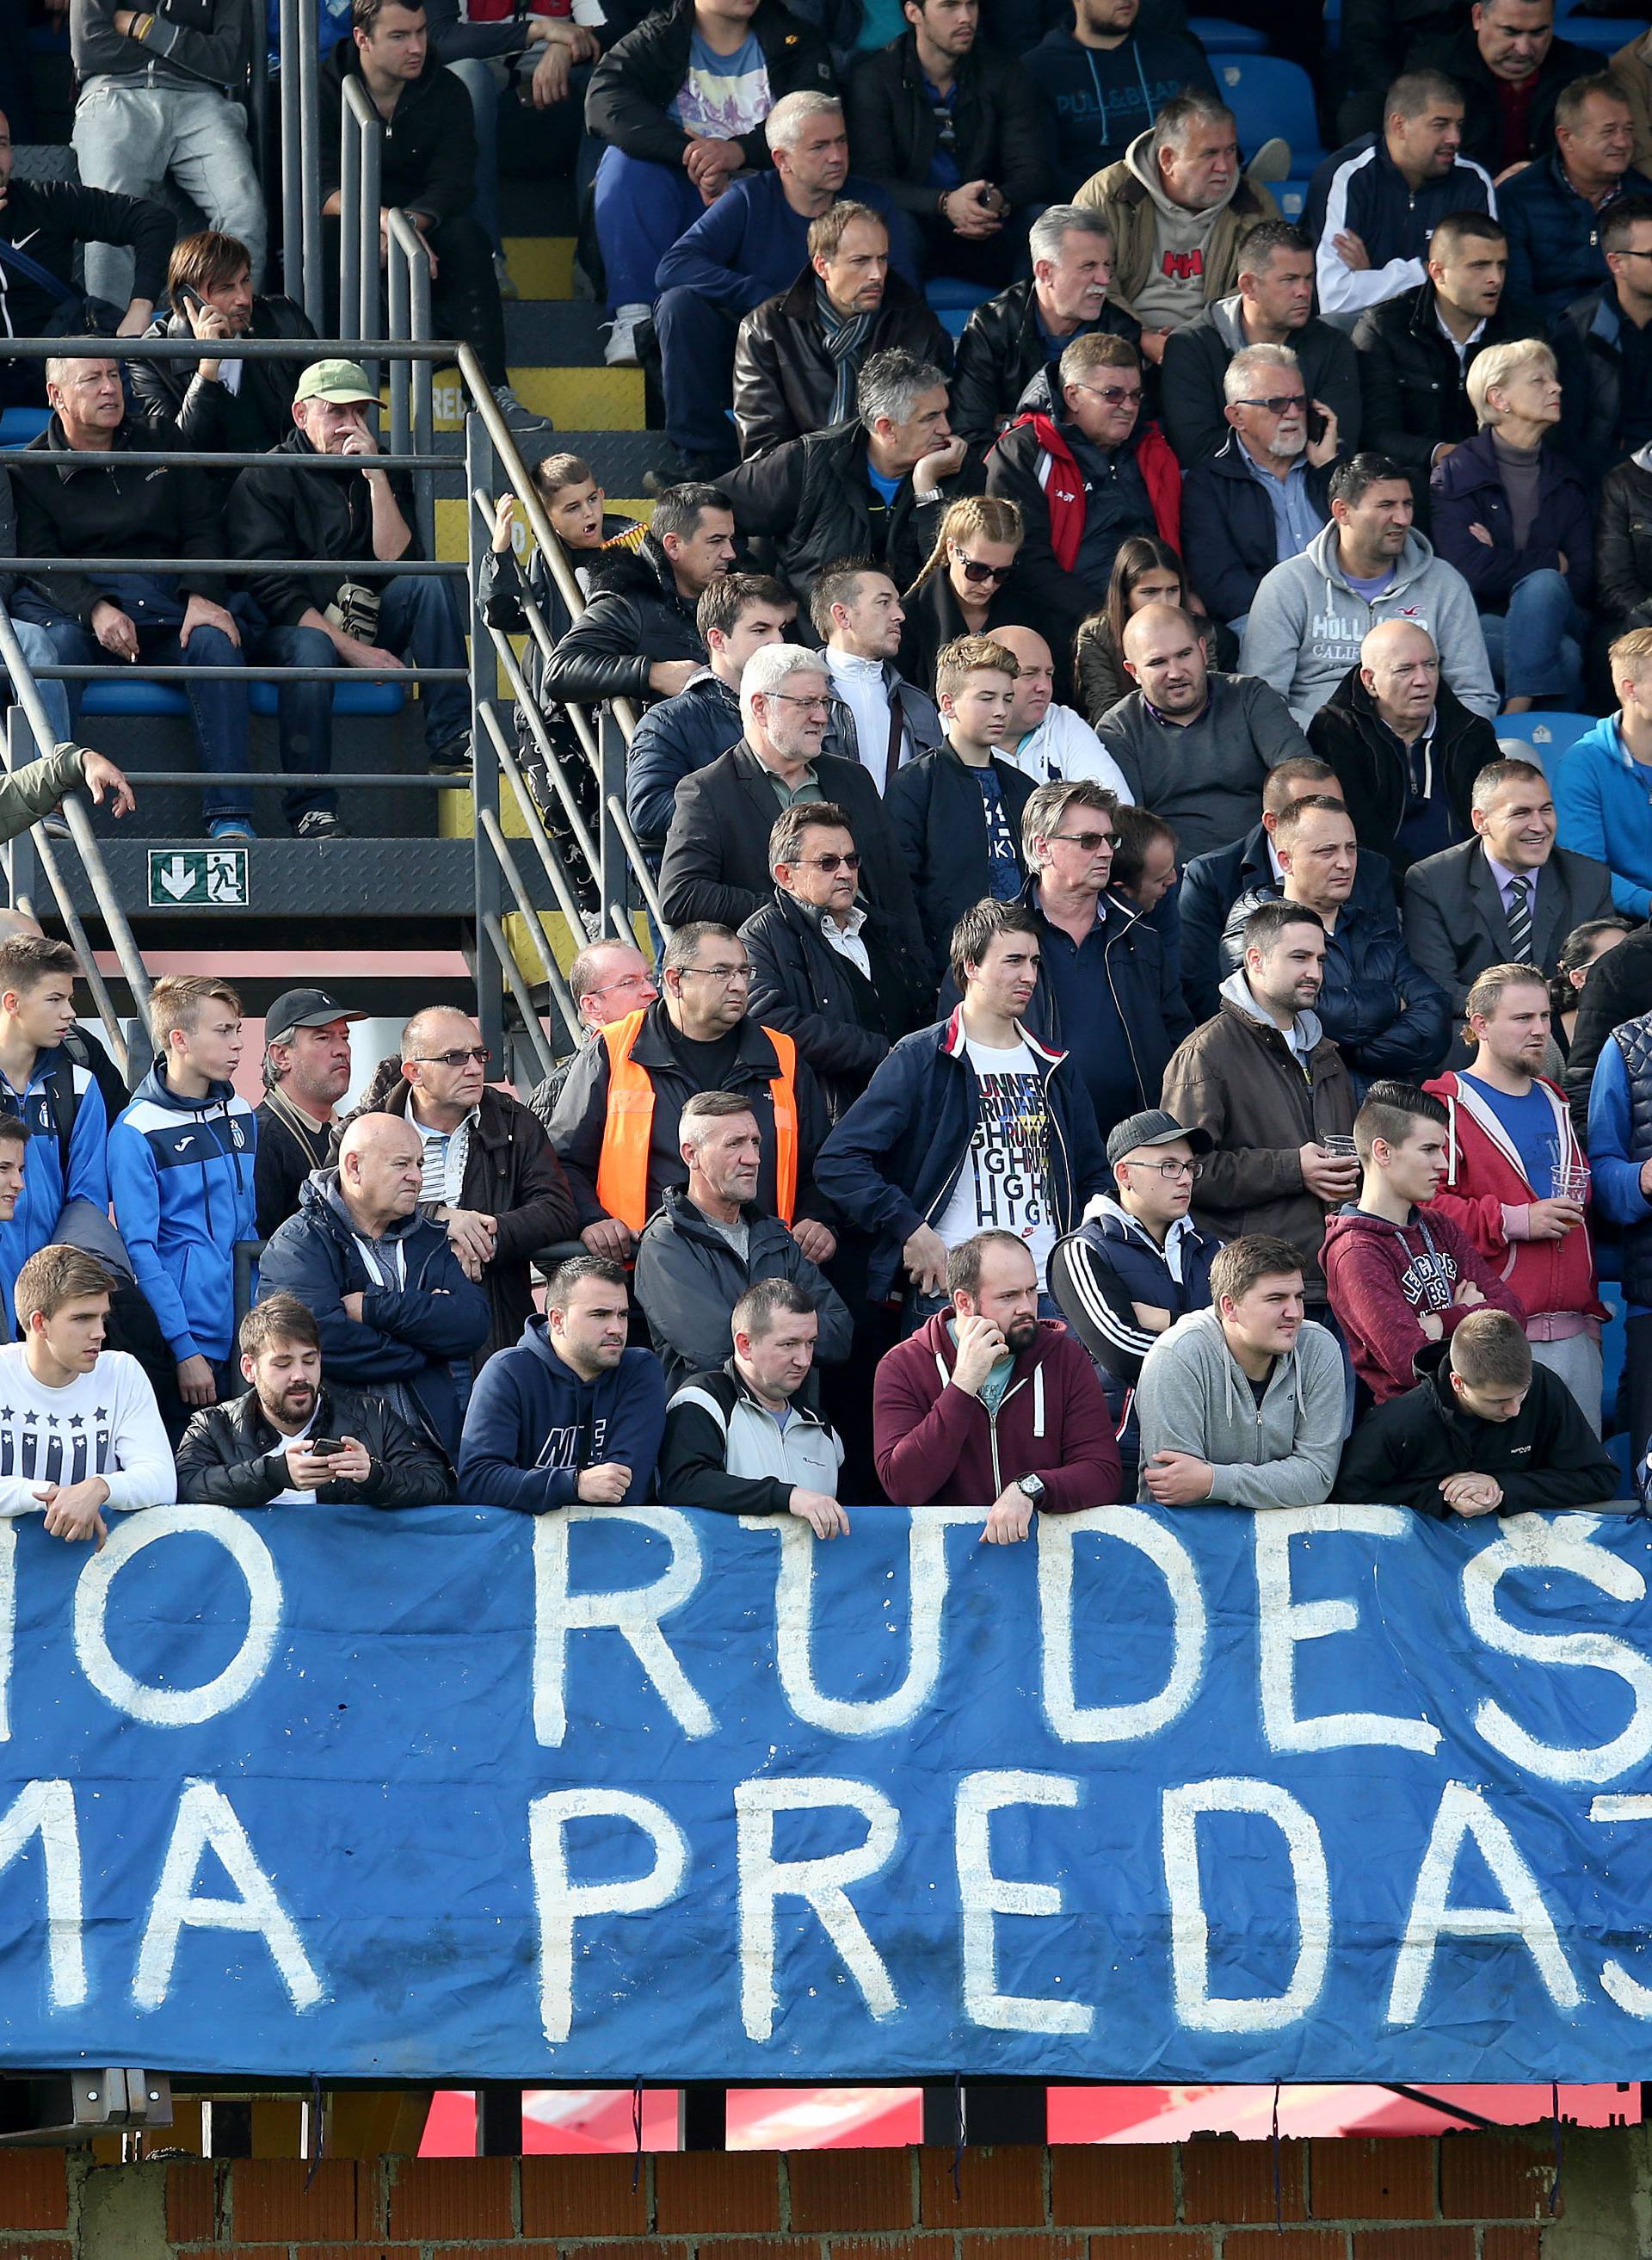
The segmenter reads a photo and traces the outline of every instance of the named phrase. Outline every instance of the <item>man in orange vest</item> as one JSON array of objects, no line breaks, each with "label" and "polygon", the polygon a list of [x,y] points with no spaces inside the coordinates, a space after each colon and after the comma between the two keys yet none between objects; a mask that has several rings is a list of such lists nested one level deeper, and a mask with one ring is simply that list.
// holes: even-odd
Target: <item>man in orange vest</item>
[{"label": "man in orange vest", "polygon": [[547,1127],[574,1192],[582,1239],[591,1253],[624,1262],[667,1186],[684,1187],[689,1174],[681,1155],[680,1114],[688,1098],[702,1091],[729,1089],[748,1094],[763,1139],[756,1203],[788,1223],[803,1253],[819,1264],[835,1254],[835,1235],[820,1216],[832,1213],[812,1193],[812,1162],[830,1126],[818,1084],[790,1037],[747,1018],[751,965],[744,942],[726,926],[694,922],[677,927],[662,961],[662,994],[656,1002],[608,1025],[576,1056]]}]

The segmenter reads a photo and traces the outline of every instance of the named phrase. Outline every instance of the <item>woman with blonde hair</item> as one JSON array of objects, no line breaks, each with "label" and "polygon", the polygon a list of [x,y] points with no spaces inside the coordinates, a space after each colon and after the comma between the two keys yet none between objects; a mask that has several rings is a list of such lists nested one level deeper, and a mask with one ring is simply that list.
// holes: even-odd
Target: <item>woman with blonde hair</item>
[{"label": "woman with blonde hair", "polygon": [[1479,608],[1491,671],[1507,712],[1527,712],[1541,702],[1575,709],[1582,689],[1582,615],[1593,593],[1594,554],[1592,513],[1584,486],[1564,456],[1548,444],[1561,418],[1561,389],[1555,357],[1547,343],[1529,338],[1488,347],[1470,362],[1465,386],[1480,428],[1475,438],[1456,447],[1431,474],[1431,533],[1436,553],[1463,575]]},{"label": "woman with blonde hair", "polygon": [[943,515],[934,547],[902,602],[906,616],[898,659],[903,676],[933,696],[935,665],[940,651],[958,637],[988,634],[998,626],[1038,625],[1015,576],[1023,536],[1021,513],[1014,502],[977,494],[955,500]]}]

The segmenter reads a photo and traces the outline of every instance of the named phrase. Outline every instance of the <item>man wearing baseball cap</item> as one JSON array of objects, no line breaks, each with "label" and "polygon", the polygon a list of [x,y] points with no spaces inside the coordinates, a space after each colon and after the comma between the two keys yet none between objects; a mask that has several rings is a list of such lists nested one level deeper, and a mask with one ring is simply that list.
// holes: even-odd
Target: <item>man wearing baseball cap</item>
[{"label": "man wearing baseball cap", "polygon": [[327,1166],[338,1121],[337,1110],[348,1088],[352,1071],[349,1026],[368,1016],[346,1008],[323,989],[292,989],[274,1000],[265,1014],[264,1103],[258,1108],[254,1173],[257,1231],[263,1239],[297,1211],[302,1184],[313,1170]]},{"label": "man wearing baseball cap", "polygon": [[[404,474],[376,468],[378,396],[358,363],[331,358],[311,363],[298,379],[292,411],[295,430],[274,454],[360,459],[362,468],[355,476],[297,475],[285,468],[248,468],[236,480],[223,513],[227,554],[255,562],[249,583],[264,624],[252,646],[255,662],[282,666],[398,670],[403,665],[465,669],[465,638],[451,581],[417,569],[392,576],[352,573],[356,561],[418,560],[411,487]],[[326,773],[332,763],[333,683],[286,681],[278,690],[279,756],[285,771]],[[468,775],[470,766],[468,688],[459,681],[423,683],[418,704],[431,769]],[[325,788],[294,787],[284,797],[283,810],[297,837],[321,840],[345,837],[334,795]],[[336,560],[336,569],[306,573],[284,569],[282,560]]]},{"label": "man wearing baseball cap", "polygon": [[1099,1370],[1118,1427],[1126,1499],[1135,1496],[1138,1440],[1134,1392],[1146,1352],[1178,1317],[1211,1305],[1210,1266],[1221,1241],[1195,1227],[1189,1214],[1201,1158],[1213,1143],[1206,1130],[1184,1127],[1168,1111],[1150,1109],[1133,1114],[1112,1128],[1105,1148],[1117,1185],[1116,1195],[1099,1194],[1088,1205],[1083,1223],[1057,1243],[1049,1263],[1049,1289]]}]

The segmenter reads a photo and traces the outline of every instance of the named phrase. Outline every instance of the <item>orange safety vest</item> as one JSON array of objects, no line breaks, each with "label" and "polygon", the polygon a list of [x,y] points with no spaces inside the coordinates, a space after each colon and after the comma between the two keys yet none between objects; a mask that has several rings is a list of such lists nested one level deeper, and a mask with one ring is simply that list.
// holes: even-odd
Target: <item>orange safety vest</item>
[{"label": "orange safety vest", "polygon": [[[654,1088],[648,1072],[633,1061],[632,1050],[647,1011],[645,1006],[604,1027],[599,1033],[609,1055],[610,1078],[606,1119],[596,1184],[597,1201],[604,1211],[640,1235],[649,1214],[647,1181]],[[767,1026],[762,1030],[776,1053],[779,1071],[769,1085],[774,1117],[777,1209],[783,1221],[791,1224],[797,1192],[798,1128],[795,1082],[796,1045],[790,1036]]]}]

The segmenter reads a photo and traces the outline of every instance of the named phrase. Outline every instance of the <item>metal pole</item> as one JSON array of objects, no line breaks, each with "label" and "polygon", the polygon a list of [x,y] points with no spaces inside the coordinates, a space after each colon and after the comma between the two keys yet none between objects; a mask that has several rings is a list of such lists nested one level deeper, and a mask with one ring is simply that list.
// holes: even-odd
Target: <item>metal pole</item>
[{"label": "metal pole", "polygon": [[351,99],[352,80],[345,78],[340,125],[340,268],[339,326],[342,338],[358,341],[361,336],[360,312],[361,282],[360,270],[361,185],[360,144],[362,131]]},{"label": "metal pole", "polygon": [[598,846],[600,869],[597,875],[606,924],[611,908],[629,908],[629,866],[613,812],[616,805],[623,805],[627,740],[611,709],[604,708],[597,727],[600,761]]},{"label": "metal pole", "polygon": [[[483,929],[488,918],[498,919],[503,906],[500,871],[484,826],[487,817],[497,821],[499,768],[485,726],[481,657],[493,649],[481,605],[482,540],[472,513],[468,549],[470,569],[468,591],[471,648],[477,659],[471,670],[474,840],[476,922]],[[504,1051],[503,968],[483,944],[480,933],[476,954],[476,977],[482,1040],[499,1058]],[[466,486],[482,483],[491,492],[496,467],[490,436],[482,418],[474,412],[465,418]]]},{"label": "metal pole", "polygon": [[[7,867],[10,900],[13,907],[21,908],[25,898],[33,898],[39,891],[39,866],[34,852],[34,829],[31,827],[14,836],[7,844]],[[6,760],[8,768],[15,771],[37,757],[37,748],[22,706],[15,702],[6,712]]]},{"label": "metal pole", "polygon": [[[319,54],[318,0],[297,0],[297,61],[300,158],[303,182],[313,188],[319,177],[318,88]],[[319,196],[311,192],[302,197],[302,304],[318,333],[327,324],[327,296],[324,269],[322,219]],[[283,62],[283,79],[290,66]]]},{"label": "metal pole", "polygon": [[[268,161],[270,98],[267,18],[263,0],[244,0],[248,54],[247,118],[252,154],[266,212],[270,209]],[[273,289],[274,246],[266,242],[267,274],[252,278],[259,290]]]},{"label": "metal pole", "polygon": [[490,916],[483,920],[483,929],[521,1015],[527,1043],[533,1055],[540,1081],[549,1077],[557,1064],[557,1058],[547,1040],[531,997],[509,948],[499,920]]},{"label": "metal pole", "polygon": [[[395,343],[410,338],[411,260],[404,241],[401,213],[391,212],[387,248],[386,289],[388,310],[387,335]],[[399,455],[410,452],[410,382],[408,363],[394,357],[390,363],[390,433],[392,452]]]},{"label": "metal pole", "polygon": [[[360,268],[361,313],[359,333],[363,340],[377,340],[383,333],[381,313],[380,220],[383,126],[376,114],[363,124],[361,138],[361,175],[359,218],[361,232]],[[378,366],[376,359],[368,364],[368,375],[377,382]],[[359,91],[360,81],[346,80],[347,91]],[[363,107],[368,103],[363,89],[359,96]]]},{"label": "metal pole", "polygon": [[[413,397],[412,452],[426,458],[429,467],[413,475],[418,519],[418,531],[426,557],[436,554],[435,515],[433,361],[421,361],[411,364]],[[418,256],[411,263],[411,339],[423,341],[433,337],[430,259],[422,237],[418,238]]]},{"label": "metal pole", "polygon": [[297,51],[301,36],[297,0],[280,0],[278,32],[280,75],[278,79],[282,173],[282,282],[285,293],[301,305],[305,304],[305,264],[303,236],[305,202],[306,180],[313,186],[313,177],[304,169],[301,97]]}]

